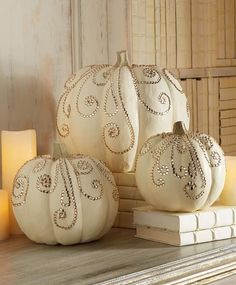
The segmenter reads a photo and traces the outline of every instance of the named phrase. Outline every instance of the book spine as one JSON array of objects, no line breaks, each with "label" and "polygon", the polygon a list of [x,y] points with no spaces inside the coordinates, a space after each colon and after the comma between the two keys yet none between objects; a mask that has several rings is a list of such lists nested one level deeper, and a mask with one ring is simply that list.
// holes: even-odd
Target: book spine
[{"label": "book spine", "polygon": [[120,197],[120,199],[124,199],[139,200],[144,200],[139,191],[137,187],[127,186],[118,186],[119,193]]},{"label": "book spine", "polygon": [[147,203],[145,201],[139,200],[124,199],[120,199],[119,206],[119,211],[124,212],[133,212],[133,208],[145,206],[147,206]]},{"label": "book spine", "polygon": [[118,214],[115,221],[113,225],[113,227],[121,228],[125,228],[134,229],[135,227],[133,221],[133,214],[128,212],[118,212]]},{"label": "book spine", "polygon": [[136,237],[163,243],[179,246],[198,244],[206,242],[215,241],[232,238],[236,237],[236,225],[232,226],[228,226],[211,229],[196,231],[185,233],[179,233],[168,231],[164,231],[157,228],[138,226],[136,228]]}]

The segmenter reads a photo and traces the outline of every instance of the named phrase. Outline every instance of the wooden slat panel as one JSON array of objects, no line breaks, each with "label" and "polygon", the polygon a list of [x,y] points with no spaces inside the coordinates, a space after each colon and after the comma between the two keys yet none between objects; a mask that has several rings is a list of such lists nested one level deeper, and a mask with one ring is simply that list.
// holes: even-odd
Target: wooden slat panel
[{"label": "wooden slat panel", "polygon": [[220,78],[220,88],[232,88],[236,87],[236,77],[228,77],[224,78]]},{"label": "wooden slat panel", "polygon": [[106,0],[81,0],[81,8],[82,14],[81,12],[82,34],[82,65],[84,66],[94,64],[102,64],[108,62],[108,38],[107,15],[107,4]]},{"label": "wooden slat panel", "polygon": [[144,1],[146,0],[132,0],[132,26],[133,48],[132,46],[133,54],[133,62],[140,64],[155,64],[155,44],[156,46],[155,39],[155,24],[154,20],[155,16],[154,5],[154,0]]},{"label": "wooden slat panel", "polygon": [[236,125],[236,118],[229,118],[225,119],[221,119],[221,127],[234,126]]},{"label": "wooden slat panel", "polygon": [[197,80],[197,87],[198,105],[198,131],[206,133],[208,133],[208,90],[207,79]]},{"label": "wooden slat panel", "polygon": [[186,95],[187,94],[188,101],[190,113],[190,129],[192,130],[194,129],[193,118],[193,94],[192,85],[192,81],[191,79],[187,79],[186,82],[187,91]]},{"label": "wooden slat panel", "polygon": [[221,135],[225,135],[236,134],[236,126],[232,126],[230,127],[225,127],[223,128],[222,126],[221,131]]},{"label": "wooden slat panel", "polygon": [[193,101],[193,130],[196,131],[198,130],[198,102],[197,85],[197,80],[195,79],[193,79],[192,82]]},{"label": "wooden slat panel", "polygon": [[108,63],[110,64],[114,64],[116,60],[116,52],[122,50],[128,50],[130,56],[130,45],[129,47],[130,42],[128,39],[129,24],[128,20],[127,9],[128,9],[126,0],[110,0],[108,1],[107,2],[107,12],[108,34]]},{"label": "wooden slat panel", "polygon": [[235,145],[223,146],[223,150],[227,153],[231,153],[236,151],[236,143]]},{"label": "wooden slat panel", "polygon": [[222,67],[227,66],[233,66],[232,61],[232,59],[216,59],[216,66]]},{"label": "wooden slat panel", "polygon": [[212,66],[216,66],[217,50],[217,0],[209,0],[205,2],[207,6],[206,8],[205,8],[207,12],[205,18],[206,16],[207,28],[207,33],[205,39],[206,44],[205,45],[205,58],[206,66],[210,67]]},{"label": "wooden slat panel", "polygon": [[191,50],[191,1],[189,0],[177,0],[176,3],[176,16],[177,24],[176,22],[177,34],[177,67],[180,68],[191,68],[191,63],[192,65],[191,59],[192,55]]},{"label": "wooden slat panel", "polygon": [[141,64],[145,63],[145,17],[146,11],[145,4],[145,0],[132,0],[132,49],[133,55],[132,53],[134,63]]},{"label": "wooden slat panel", "polygon": [[150,64],[155,64],[155,14],[154,7],[155,0],[149,0],[147,1],[146,2],[146,6],[145,25],[146,28],[145,33],[145,39],[146,49],[145,47],[146,53],[146,58],[145,63]]},{"label": "wooden slat panel", "polygon": [[236,87],[234,88],[225,88],[220,90],[220,100],[231,100],[236,99]]},{"label": "wooden slat panel", "polygon": [[221,145],[223,146],[227,145],[231,145],[236,144],[236,134],[232,134],[234,135],[225,135],[227,136],[223,135],[221,137]]},{"label": "wooden slat panel", "polygon": [[167,42],[167,68],[175,68],[176,66],[176,52],[177,54],[176,47],[176,1],[174,0],[166,0],[166,22]]},{"label": "wooden slat panel", "polygon": [[211,78],[208,80],[209,106],[208,110],[209,112],[209,134],[212,136],[219,142],[219,103],[218,105],[219,99],[219,88],[218,90],[219,83],[217,78]]},{"label": "wooden slat panel", "polygon": [[161,22],[161,65],[162,67],[166,67],[167,65],[167,50],[166,45],[167,47],[166,30],[166,1],[164,0],[159,0],[161,1],[160,4],[161,18],[160,16]]},{"label": "wooden slat panel", "polygon": [[236,110],[234,109],[230,110],[226,110],[220,111],[220,117],[221,119],[228,118],[235,118],[236,116]]},{"label": "wooden slat panel", "polygon": [[207,71],[208,77],[219,77],[226,76],[224,77],[231,76],[235,76],[236,72],[236,67],[232,66],[234,67],[229,67],[213,68],[207,68]]},{"label": "wooden slat panel", "polygon": [[192,67],[200,67],[204,66],[201,54],[202,46],[201,36],[201,32],[203,29],[203,27],[202,18],[200,18],[202,14],[201,7],[202,6],[200,1],[191,1],[191,5],[192,25]]},{"label": "wooden slat panel", "polygon": [[[236,151],[231,151],[233,152],[225,152],[225,155],[230,156],[236,156]],[[234,147],[236,150],[236,145]]]},{"label": "wooden slat panel", "polygon": [[236,100],[228,100],[224,101],[220,101],[220,110],[235,109],[236,109]]},{"label": "wooden slat panel", "polygon": [[155,33],[156,47],[155,45],[156,51],[156,65],[161,66],[161,0],[155,0],[155,24],[156,22],[155,31],[156,35]]},{"label": "wooden slat panel", "polygon": [[225,33],[226,52],[226,58],[234,58],[235,56],[235,26],[234,28],[235,22],[234,17],[235,9],[234,4],[235,6],[234,0],[226,0],[225,3],[225,29],[226,35]]},{"label": "wooden slat panel", "polygon": [[218,39],[217,44],[217,57],[220,58],[225,59],[226,52],[225,51],[225,0],[218,0],[217,3],[217,35]]}]

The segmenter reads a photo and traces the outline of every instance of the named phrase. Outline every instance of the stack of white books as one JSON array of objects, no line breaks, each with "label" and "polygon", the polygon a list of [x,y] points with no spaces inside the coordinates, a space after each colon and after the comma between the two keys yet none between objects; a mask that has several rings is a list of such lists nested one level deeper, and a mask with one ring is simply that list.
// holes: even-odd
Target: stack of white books
[{"label": "stack of white books", "polygon": [[119,208],[117,217],[113,227],[128,228],[135,228],[133,222],[133,208],[147,205],[147,204],[142,197],[137,187],[135,177],[135,173],[113,173],[116,183],[118,187],[120,197],[119,204]]},{"label": "stack of white books", "polygon": [[225,239],[236,237],[236,207],[216,205],[206,210],[203,210],[192,213],[179,213],[175,212],[159,211],[150,206],[140,207],[134,209],[134,223],[136,226],[136,237],[178,246],[188,245]]}]

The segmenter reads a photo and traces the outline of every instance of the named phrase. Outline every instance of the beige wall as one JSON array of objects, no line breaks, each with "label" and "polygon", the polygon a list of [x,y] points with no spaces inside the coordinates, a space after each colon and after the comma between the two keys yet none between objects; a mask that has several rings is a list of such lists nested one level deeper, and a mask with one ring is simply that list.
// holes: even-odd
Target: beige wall
[{"label": "beige wall", "polygon": [[40,154],[48,152],[55,133],[55,114],[56,102],[60,95],[66,78],[71,74],[72,65],[71,52],[71,19],[70,0],[6,0],[8,1],[0,0],[0,33],[1,37],[0,48],[0,130],[6,129],[11,130],[20,130],[30,128],[36,129],[38,141],[38,150]]}]

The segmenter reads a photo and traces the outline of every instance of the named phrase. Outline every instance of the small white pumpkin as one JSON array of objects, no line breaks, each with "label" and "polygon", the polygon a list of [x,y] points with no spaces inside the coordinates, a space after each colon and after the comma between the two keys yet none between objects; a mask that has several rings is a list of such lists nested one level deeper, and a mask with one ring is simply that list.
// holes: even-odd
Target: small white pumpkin
[{"label": "small white pumpkin", "polygon": [[56,153],[61,153],[60,155],[56,154],[53,159],[48,156],[44,156],[38,157],[27,162],[19,171],[15,178],[14,187],[12,195],[13,210],[21,230],[32,240],[39,243],[54,244],[60,243],[66,245],[91,241],[98,239],[108,232],[112,226],[118,211],[118,191],[112,174],[102,162],[88,156],[80,155],[69,157],[62,150],[61,146],[56,146]]},{"label": "small white pumpkin", "polygon": [[154,136],[145,142],[138,156],[136,174],[136,181],[139,189],[145,200],[156,208],[161,210],[174,211],[193,211],[208,207],[214,203],[221,193],[224,185],[226,171],[225,168],[225,161],[223,151],[214,139],[205,134],[187,132],[182,122],[175,122],[173,133],[165,133]]},{"label": "small white pumpkin", "polygon": [[181,120],[185,122],[187,128],[189,124],[189,116],[187,106],[187,101],[182,88],[177,79],[166,69],[160,69],[154,65],[129,65],[125,50],[119,53],[116,65],[93,65],[81,69],[68,80],[65,84],[65,89],[63,94],[59,101],[57,115],[57,129],[62,142],[66,145],[69,153],[82,153],[93,156],[106,162],[112,171],[123,172],[134,170],[136,156],[144,142],[151,136],[157,133],[172,131],[174,122]]}]

